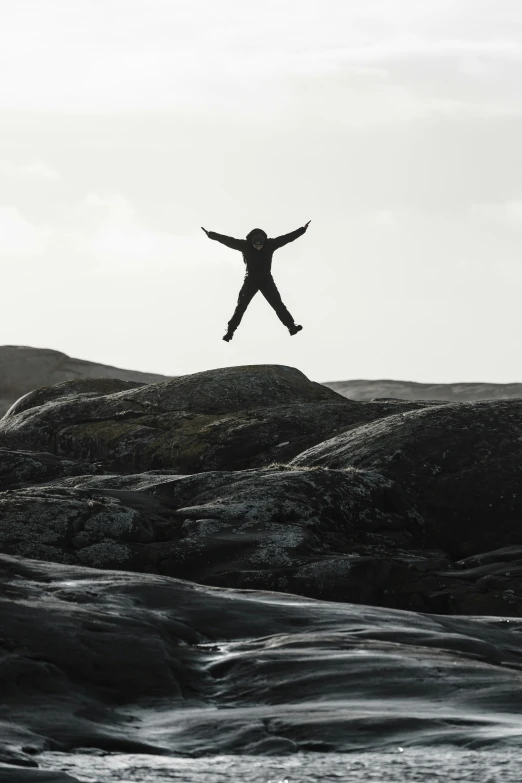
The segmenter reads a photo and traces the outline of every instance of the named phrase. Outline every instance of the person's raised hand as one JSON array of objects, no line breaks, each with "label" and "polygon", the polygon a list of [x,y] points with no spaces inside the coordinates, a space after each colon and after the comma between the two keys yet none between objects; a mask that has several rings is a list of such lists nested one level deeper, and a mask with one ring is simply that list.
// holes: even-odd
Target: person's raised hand
[{"label": "person's raised hand", "polygon": [[209,235],[209,233],[205,228],[201,227],[203,231],[204,231],[207,236]]},{"label": "person's raised hand", "polygon": [[310,219],[304,226],[305,231],[308,227],[311,221]]}]

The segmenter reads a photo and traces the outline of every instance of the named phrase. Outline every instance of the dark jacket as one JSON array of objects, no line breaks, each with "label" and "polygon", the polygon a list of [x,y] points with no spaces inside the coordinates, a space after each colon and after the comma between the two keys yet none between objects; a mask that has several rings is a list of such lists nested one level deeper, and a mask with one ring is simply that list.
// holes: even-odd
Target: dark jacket
[{"label": "dark jacket", "polygon": [[[241,252],[246,266],[246,276],[260,279],[271,277],[271,270],[272,258],[274,251],[303,235],[306,230],[304,226],[284,235],[274,238],[268,238],[265,232],[260,229],[254,229],[247,235],[246,239],[238,239],[226,236],[212,231],[208,232],[209,238],[220,242],[230,248]],[[252,236],[261,233],[265,235],[265,242],[261,250],[257,250],[252,243]]]}]

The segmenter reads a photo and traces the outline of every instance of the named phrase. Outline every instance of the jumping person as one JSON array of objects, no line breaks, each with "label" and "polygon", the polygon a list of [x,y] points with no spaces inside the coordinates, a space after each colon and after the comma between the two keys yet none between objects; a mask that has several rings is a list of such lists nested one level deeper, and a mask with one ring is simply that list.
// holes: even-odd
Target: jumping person
[{"label": "jumping person", "polygon": [[303,329],[302,325],[296,325],[293,318],[283,303],[271,273],[272,258],[274,251],[303,235],[306,231],[311,220],[306,225],[294,231],[276,238],[268,238],[266,233],[261,229],[256,228],[249,232],[246,239],[237,239],[201,228],[210,239],[218,241],[230,248],[242,252],[243,258],[246,268],[244,282],[239,294],[238,301],[234,314],[228,324],[228,329],[223,338],[227,343],[231,340],[248,306],[256,293],[260,291],[275,311],[282,323],[288,328],[291,336]]}]

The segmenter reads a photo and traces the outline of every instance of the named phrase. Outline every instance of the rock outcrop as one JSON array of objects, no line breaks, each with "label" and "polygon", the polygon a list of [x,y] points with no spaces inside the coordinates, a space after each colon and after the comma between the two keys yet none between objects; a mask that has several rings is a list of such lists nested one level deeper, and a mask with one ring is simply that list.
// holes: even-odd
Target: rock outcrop
[{"label": "rock outcrop", "polygon": [[[4,414],[15,401],[25,394],[35,389],[84,378],[107,378],[133,382],[139,384],[148,384],[166,380],[167,376],[123,369],[70,357],[60,351],[23,346],[0,346],[0,417]],[[324,386],[353,401],[370,401],[374,399],[391,399],[407,401],[445,401],[460,402],[490,399],[505,399],[522,398],[522,383],[497,384],[493,383],[460,383],[434,384],[389,380],[349,380],[326,382]]]},{"label": "rock outcrop", "polygon": [[80,379],[33,391],[17,402],[0,422],[0,521],[0,552],[70,565],[138,571],[192,580],[203,584],[280,591],[322,599],[363,603],[427,612],[522,615],[522,552],[520,534],[522,470],[522,401],[447,404],[395,401],[356,402],[348,400],[288,367],[254,366],[225,368],[143,386],[115,379]]},{"label": "rock outcrop", "polygon": [[522,497],[522,400],[513,400],[441,405],[396,415],[342,434],[318,445],[298,456],[292,463],[296,467],[324,467],[336,469],[356,468],[377,471],[399,483],[428,524],[427,538],[432,545],[436,543],[458,556],[477,554],[480,547],[506,546],[521,543]]},{"label": "rock outcrop", "polygon": [[255,365],[220,369],[177,378],[146,386],[116,380],[90,379],[71,381],[31,392],[15,403],[0,423],[0,443],[15,448],[35,448],[81,459],[101,460],[108,466],[124,470],[173,469],[185,472],[243,469],[287,461],[307,448],[349,428],[397,412],[426,407],[424,403],[353,403],[318,383],[311,382],[299,371],[289,367]]},{"label": "rock outcrop", "polygon": [[114,754],[204,755],[318,753],[432,744],[516,746],[522,744],[522,537],[522,400],[450,404],[388,400],[361,402],[347,399],[289,367],[255,366],[222,369],[145,385],[121,378],[79,378],[33,390],[14,403],[0,424],[0,781],[33,783],[118,779],[107,771]]}]

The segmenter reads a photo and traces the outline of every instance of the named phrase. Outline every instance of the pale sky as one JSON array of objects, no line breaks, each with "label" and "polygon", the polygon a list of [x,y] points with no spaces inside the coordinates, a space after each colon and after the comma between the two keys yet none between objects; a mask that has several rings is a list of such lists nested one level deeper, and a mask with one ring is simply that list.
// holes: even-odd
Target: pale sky
[{"label": "pale sky", "polygon": [[[0,0],[0,248],[3,266],[0,343],[49,347],[80,358],[146,371],[178,375],[227,365],[272,363],[296,366],[316,381],[387,377],[419,381],[521,381],[522,99],[522,3],[518,0],[313,0],[53,0]],[[245,273],[241,255],[207,239],[199,227],[241,237],[258,225],[274,237],[312,220],[307,235],[274,254],[273,272],[284,301],[304,331],[291,338],[260,294],[255,298],[231,344],[221,341]]]}]

